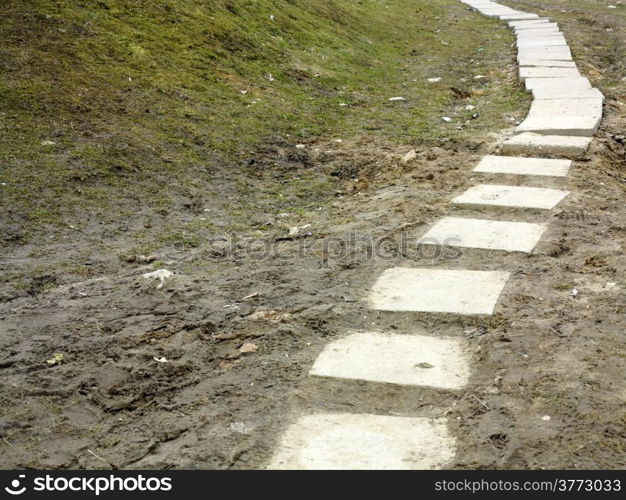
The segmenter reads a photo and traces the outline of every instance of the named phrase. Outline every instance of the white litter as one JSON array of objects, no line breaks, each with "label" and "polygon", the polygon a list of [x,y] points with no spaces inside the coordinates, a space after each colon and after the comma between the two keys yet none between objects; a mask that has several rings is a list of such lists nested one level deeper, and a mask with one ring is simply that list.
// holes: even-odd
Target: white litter
[{"label": "white litter", "polygon": [[166,279],[170,278],[174,273],[166,269],[161,269],[159,270],[144,274],[143,277],[147,279],[159,279],[160,283],[157,287],[159,290],[164,284]]},{"label": "white litter", "polygon": [[405,101],[407,100],[403,97],[392,97],[387,100],[394,102],[399,101]]}]

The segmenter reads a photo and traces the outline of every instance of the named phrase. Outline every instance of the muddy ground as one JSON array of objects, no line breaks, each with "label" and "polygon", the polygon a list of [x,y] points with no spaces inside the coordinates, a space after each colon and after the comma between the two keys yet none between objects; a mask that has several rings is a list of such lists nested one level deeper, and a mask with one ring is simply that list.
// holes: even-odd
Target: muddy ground
[{"label": "muddy ground", "polygon": [[[484,179],[570,189],[573,194],[552,213],[512,210],[500,212],[512,220],[550,223],[548,231],[533,255],[442,249],[436,255],[409,243],[444,214],[477,215],[485,212],[451,207],[448,200],[480,179],[469,171],[483,154],[491,153],[503,130],[464,143],[410,144],[398,149],[368,138],[347,142],[310,141],[302,151],[279,139],[244,158],[233,172],[257,191],[269,177],[298,175],[313,168],[333,181],[335,200],[294,220],[293,214],[271,220],[260,210],[254,222],[269,228],[257,239],[206,242],[156,255],[162,266],[176,273],[162,285],[141,275],[156,268],[140,256],[89,252],[108,236],[98,226],[37,249],[16,243],[7,247],[1,263],[3,274],[37,259],[43,270],[20,289],[5,281],[0,290],[2,399],[0,461],[3,467],[84,468],[259,468],[267,462],[282,430],[301,413],[316,409],[411,415],[447,415],[460,444],[454,468],[623,468],[626,464],[626,391],[624,387],[625,288],[623,248],[626,237],[626,80],[601,75],[624,75],[625,58],[608,57],[603,48],[580,51],[571,43],[583,72],[592,65],[599,74],[589,75],[607,96],[603,126],[586,157],[577,162],[566,180],[488,178]],[[325,344],[348,330],[377,329],[466,337],[473,359],[474,372],[469,387],[460,395],[424,389],[408,390],[382,385],[324,382],[307,378],[307,370]],[[513,273],[493,317],[477,318],[370,312],[363,300],[376,277],[386,268],[398,265],[507,270]],[[590,11],[560,18],[569,41],[574,33],[609,41],[606,49],[624,54],[626,36],[623,18],[606,11]],[[45,273],[45,263],[71,253],[96,272],[83,281],[71,280],[61,272]],[[221,224],[219,208],[204,202],[188,210]],[[405,165],[400,157],[414,147],[418,157]],[[512,2],[536,10],[547,2]],[[56,353],[63,354],[63,363],[47,364]],[[129,220],[129,231],[144,220]]]}]

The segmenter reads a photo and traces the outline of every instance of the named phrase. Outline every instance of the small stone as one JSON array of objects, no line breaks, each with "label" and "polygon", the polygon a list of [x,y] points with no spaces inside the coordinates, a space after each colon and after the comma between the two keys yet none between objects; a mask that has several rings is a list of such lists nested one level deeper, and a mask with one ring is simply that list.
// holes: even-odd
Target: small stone
[{"label": "small stone", "polygon": [[239,348],[239,352],[243,354],[247,354],[257,352],[258,348],[256,344],[250,342],[246,342]]},{"label": "small stone", "polygon": [[411,161],[416,158],[417,155],[415,150],[411,150],[403,156],[402,161],[405,163],[407,163]]}]

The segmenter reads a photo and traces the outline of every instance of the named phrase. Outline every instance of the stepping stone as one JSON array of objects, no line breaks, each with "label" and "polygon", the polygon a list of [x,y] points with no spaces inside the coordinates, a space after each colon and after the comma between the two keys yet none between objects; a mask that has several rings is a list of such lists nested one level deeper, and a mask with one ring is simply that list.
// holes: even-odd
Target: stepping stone
[{"label": "stepping stone", "polygon": [[563,156],[581,156],[586,152],[592,140],[592,137],[563,136],[553,135],[544,135],[533,133],[523,133],[512,137],[503,143],[501,148],[504,154],[522,154],[526,153],[531,154],[549,154]]},{"label": "stepping stone", "polygon": [[406,268],[392,268],[386,270],[373,286],[369,299],[370,308],[377,310],[468,314],[492,314],[500,294],[509,276],[507,272],[495,271],[445,270]]},{"label": "stepping stone", "polygon": [[328,344],[316,360],[309,373],[312,376],[331,378],[358,380],[407,386],[424,386],[447,390],[459,390],[465,387],[468,381],[470,372],[467,356],[463,348],[462,339],[450,338],[440,338],[418,335],[405,335],[375,332],[361,332],[352,334]]},{"label": "stepping stone", "polygon": [[515,34],[517,38],[524,38],[538,36],[548,36],[559,35],[563,36],[563,34],[558,27],[546,26],[541,26],[541,27],[518,30],[515,30]]},{"label": "stepping stone", "polygon": [[454,458],[456,450],[455,440],[447,429],[446,418],[407,417],[366,414],[321,413],[302,417],[289,427],[280,441],[278,449],[267,468],[283,470],[418,470],[443,468]]},{"label": "stepping stone", "polygon": [[457,204],[476,205],[491,205],[495,206],[529,208],[542,209],[548,210],[553,208],[569,194],[569,192],[560,190],[552,189],[502,185],[493,185],[478,185],[470,188],[462,194],[454,199],[453,203]]},{"label": "stepping stone", "polygon": [[572,56],[569,47],[561,46],[548,46],[546,47],[524,47],[518,49],[518,62],[523,59],[540,59],[561,60],[572,61]]},{"label": "stepping stone", "polygon": [[[556,77],[552,78],[536,77],[527,77],[524,81],[526,89],[531,91],[540,90],[554,90],[564,92],[568,89],[591,89],[591,84],[586,77],[578,76],[573,77]],[[567,69],[569,68],[551,68],[557,70]],[[529,69],[549,69],[547,68],[526,68]]]},{"label": "stepping stone", "polygon": [[446,242],[455,247],[475,248],[493,250],[501,250],[509,252],[521,252],[530,253],[535,248],[546,228],[543,224],[475,219],[446,217],[433,226],[417,243],[442,245]]},{"label": "stepping stone", "polygon": [[545,37],[533,39],[522,39],[517,41],[516,46],[519,48],[525,48],[541,46],[541,47],[550,46],[566,46],[568,45],[564,37],[558,37]]},{"label": "stepping stone", "polygon": [[515,20],[530,20],[539,19],[539,16],[537,14],[519,13],[517,14],[503,15],[499,16],[499,19],[508,21]]},{"label": "stepping stone", "polygon": [[546,134],[582,136],[593,136],[598,129],[602,116],[602,99],[594,98],[590,99],[555,99],[533,100],[527,118],[516,128],[516,132],[532,132]]},{"label": "stepping stone", "polygon": [[576,68],[576,64],[572,61],[563,61],[544,59],[534,59],[526,58],[519,60],[520,67],[549,67],[572,68]]},{"label": "stepping stone", "polygon": [[510,27],[516,31],[520,30],[531,29],[535,29],[547,27],[553,28],[554,27],[558,27],[558,24],[550,21],[548,18],[538,18],[540,19],[527,20],[511,21],[508,23],[509,27]]},{"label": "stepping stone", "polygon": [[596,88],[583,88],[569,87],[564,89],[547,87],[547,88],[538,87],[532,90],[533,96],[535,100],[548,99],[588,99],[592,98],[604,100],[603,94]]},{"label": "stepping stone", "polygon": [[577,68],[553,68],[531,67],[520,67],[519,70],[520,79],[524,81],[528,78],[532,78],[536,79],[543,78],[548,78],[552,79],[557,78],[582,78]]},{"label": "stepping stone", "polygon": [[484,173],[495,173],[519,175],[532,175],[543,176],[566,177],[572,162],[571,160],[552,159],[517,157],[488,155],[483,158],[473,171]]},{"label": "stepping stone", "polygon": [[544,33],[532,34],[527,34],[524,31],[523,34],[516,34],[517,43],[527,42],[534,41],[555,41],[553,40],[566,41],[564,36],[561,32],[555,31],[545,31]]}]

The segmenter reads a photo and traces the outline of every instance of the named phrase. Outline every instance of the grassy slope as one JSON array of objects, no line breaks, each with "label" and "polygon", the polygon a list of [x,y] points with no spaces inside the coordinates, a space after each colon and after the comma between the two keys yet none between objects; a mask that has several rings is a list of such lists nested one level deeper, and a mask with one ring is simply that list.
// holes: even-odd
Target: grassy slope
[{"label": "grassy slope", "polygon": [[[316,138],[378,136],[391,143],[416,143],[444,138],[461,139],[480,130],[496,130],[508,124],[505,112],[520,108],[523,94],[499,83],[505,69],[499,66],[511,36],[495,22],[470,13],[458,1],[394,0],[254,0],[101,0],[5,0],[0,7],[0,113],[0,176],[6,241],[32,242],[42,228],[68,231],[67,224],[85,228],[88,224],[111,225],[142,210],[148,216],[177,210],[176,197],[195,191],[218,197],[224,186],[213,181],[216,170],[234,171],[235,159],[265,142],[280,139],[294,144]],[[472,114],[456,103],[449,84],[466,89],[477,86],[471,75],[487,72],[493,81],[475,94],[481,105],[480,119],[469,121],[461,131],[455,128]],[[269,197],[284,189],[303,205],[328,193],[326,181],[312,171],[309,181],[292,187],[287,180],[268,190]],[[426,78],[444,76],[443,84],[427,84]],[[391,96],[405,96],[406,103],[389,103]],[[443,115],[455,117],[453,125],[441,121]]]}]

